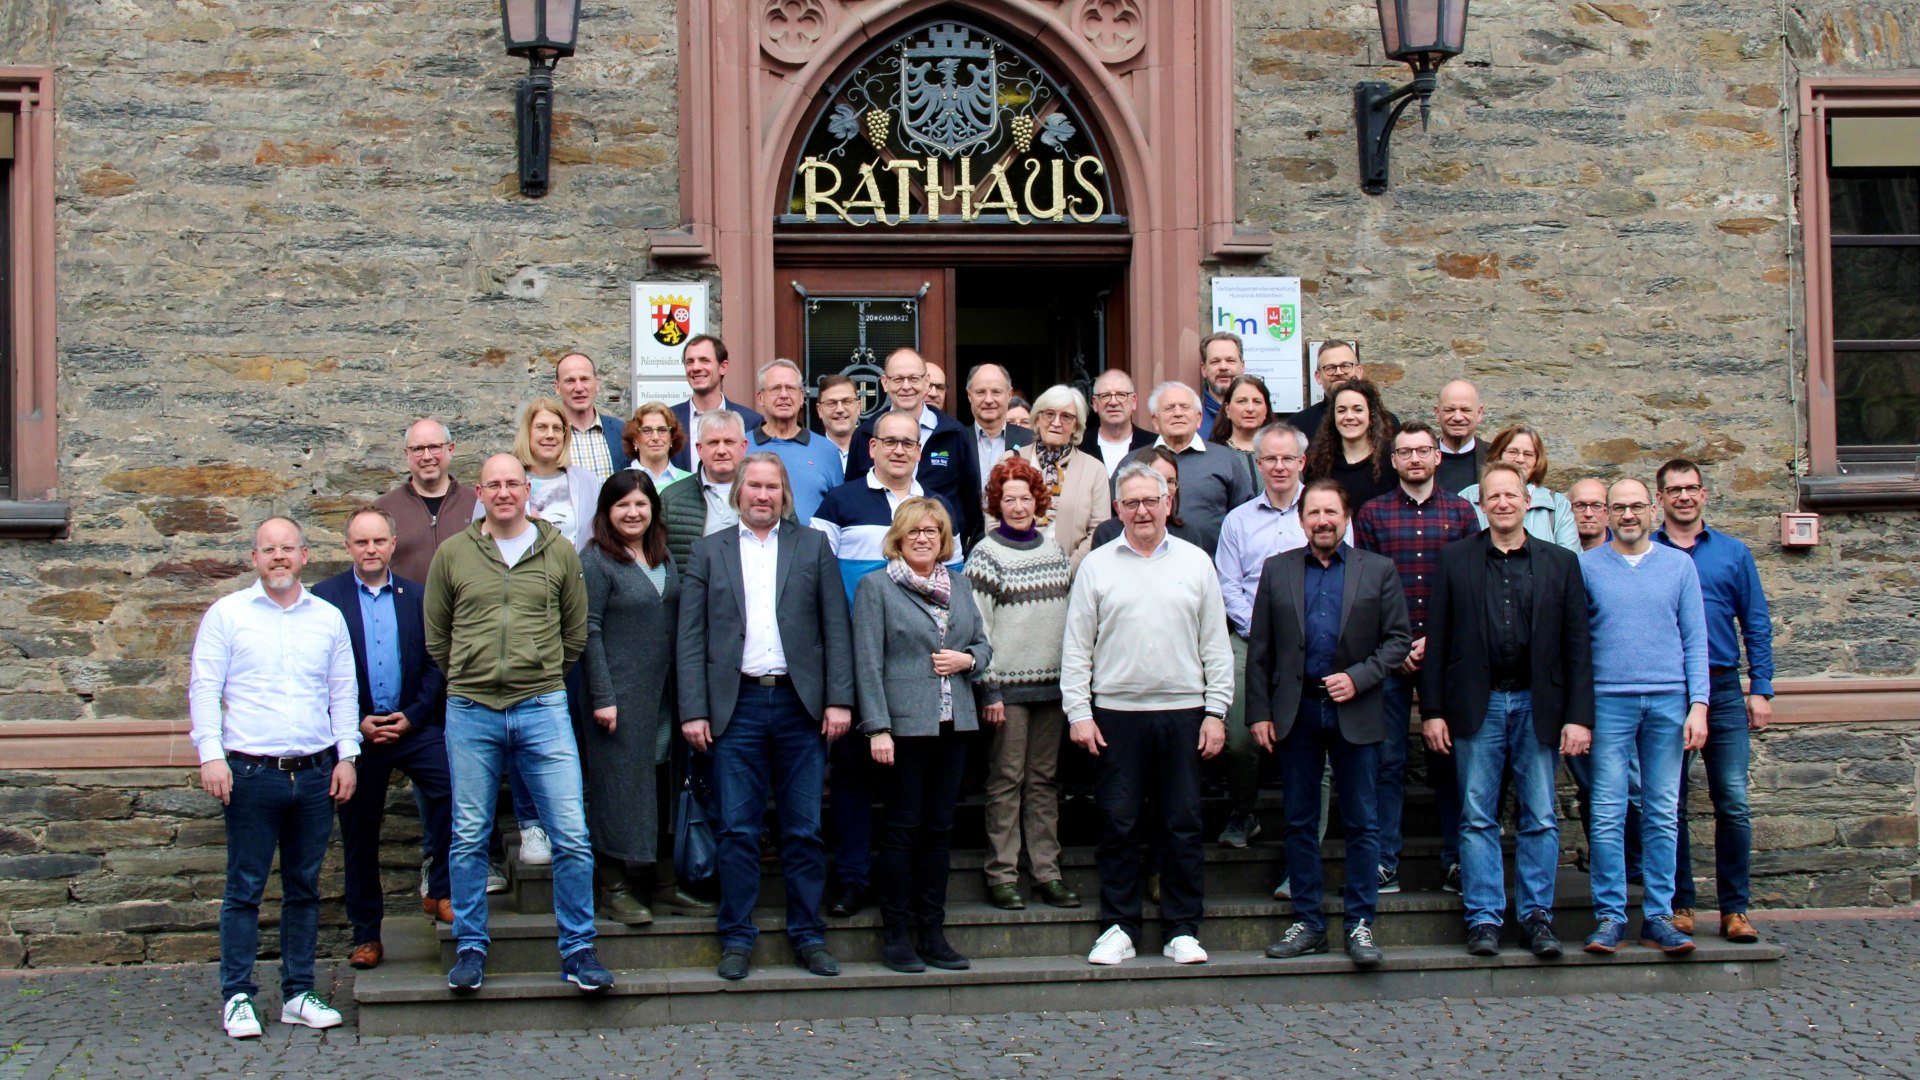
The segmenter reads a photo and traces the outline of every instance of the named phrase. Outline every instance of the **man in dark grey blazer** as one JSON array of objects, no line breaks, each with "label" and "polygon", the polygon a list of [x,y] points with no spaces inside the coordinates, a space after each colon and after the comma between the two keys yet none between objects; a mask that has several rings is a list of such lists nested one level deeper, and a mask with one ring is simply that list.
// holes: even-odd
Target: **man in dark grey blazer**
[{"label": "man in dark grey blazer", "polygon": [[[1329,950],[1320,904],[1324,879],[1318,845],[1320,776],[1330,757],[1344,826],[1348,867],[1377,866],[1378,842],[1374,789],[1378,748],[1388,734],[1382,683],[1410,654],[1411,634],[1403,591],[1392,560],[1347,546],[1343,540],[1351,510],[1346,493],[1335,480],[1321,479],[1306,486],[1299,511],[1310,544],[1268,559],[1256,591],[1248,649],[1246,719],[1258,744],[1281,755],[1289,874],[1296,921],[1266,955],[1283,959]],[[1373,933],[1378,880],[1374,873],[1347,873],[1344,895],[1346,950],[1357,966],[1373,967],[1382,961]]]},{"label": "man in dark grey blazer", "polygon": [[758,932],[752,918],[759,891],[761,827],[770,787],[778,805],[787,907],[786,930],[799,965],[817,975],[837,975],[840,967],[825,945],[821,905],[827,874],[820,813],[828,742],[848,732],[855,697],[850,617],[837,561],[823,534],[792,522],[792,497],[779,456],[764,451],[745,458],[731,496],[741,524],[697,540],[683,576],[677,655],[679,708],[683,734],[696,751],[713,753],[715,791],[721,804],[719,845],[721,977],[745,978]]}]

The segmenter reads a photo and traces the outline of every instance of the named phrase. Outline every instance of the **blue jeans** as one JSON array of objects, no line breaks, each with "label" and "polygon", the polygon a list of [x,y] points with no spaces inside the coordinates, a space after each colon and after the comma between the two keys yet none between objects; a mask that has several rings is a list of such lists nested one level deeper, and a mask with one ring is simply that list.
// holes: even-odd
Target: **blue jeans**
[{"label": "blue jeans", "polygon": [[552,877],[559,952],[563,958],[594,944],[593,860],[584,810],[582,774],[565,692],[563,688],[529,698],[499,711],[455,695],[448,696],[445,738],[452,772],[454,809],[451,848],[451,887],[458,949],[486,949],[489,943],[486,889],[488,839],[493,827],[501,773],[511,764],[523,778],[553,847]]},{"label": "blue jeans", "polygon": [[[1629,764],[1629,804],[1625,821],[1625,862],[1628,868],[1628,884],[1641,884],[1640,819],[1640,779],[1637,759]],[[1593,759],[1590,753],[1565,758],[1566,767],[1575,787],[1582,828],[1588,847],[1588,865],[1591,866],[1593,814],[1591,796]]]},{"label": "blue jeans", "polygon": [[259,935],[259,909],[278,846],[280,854],[282,890],[280,933],[283,1001],[313,989],[319,903],[318,880],[332,831],[334,805],[329,795],[332,761],[286,773],[273,766],[229,759],[233,787],[224,815],[228,855],[226,884],[219,918],[221,999],[259,992],[254,977]]},{"label": "blue jeans", "polygon": [[820,829],[827,745],[819,724],[790,687],[766,687],[743,680],[734,711],[722,735],[713,743],[714,785],[719,805],[718,870],[720,893],[717,927],[723,947],[753,948],[758,932],[752,918],[760,886],[760,839],[770,789],[776,801],[781,840],[781,860],[787,903],[786,930],[794,950],[825,940],[821,910],[826,878],[826,853]]},{"label": "blue jeans", "polygon": [[1643,912],[1646,918],[1668,917],[1672,912],[1678,796],[1688,700],[1684,693],[1642,695],[1597,693],[1596,698],[1592,772],[1593,829],[1591,875],[1596,917],[1626,920],[1627,872],[1624,843],[1625,821],[1630,799],[1630,768],[1637,759],[1641,778],[1641,842],[1644,883]]},{"label": "blue jeans", "polygon": [[1461,842],[1462,887],[1467,926],[1503,923],[1506,905],[1499,811],[1503,782],[1510,776],[1517,806],[1517,842],[1515,866],[1515,912],[1523,920],[1536,912],[1552,914],[1559,850],[1554,804],[1557,747],[1542,745],[1535,730],[1530,691],[1492,692],[1485,718],[1475,734],[1453,738],[1463,815]]},{"label": "blue jeans", "polygon": [[[1397,674],[1389,674],[1382,685],[1383,711],[1388,730],[1386,740],[1377,746],[1378,768],[1376,778],[1376,820],[1379,832],[1379,867],[1392,873],[1397,868],[1403,844],[1403,815],[1409,744],[1408,722],[1410,717],[1413,688],[1411,681]],[[1436,800],[1442,797],[1436,789]]]},{"label": "blue jeans", "polygon": [[1378,744],[1359,745],[1348,742],[1339,731],[1336,705],[1324,699],[1305,699],[1292,727],[1278,746],[1283,772],[1283,804],[1287,825],[1286,848],[1293,907],[1298,920],[1317,931],[1326,929],[1320,905],[1324,880],[1320,844],[1320,779],[1329,758],[1345,832],[1347,869],[1343,899],[1345,925],[1349,931],[1359,923],[1375,921],[1378,879],[1366,870],[1379,864],[1378,828],[1375,820]]},{"label": "blue jeans", "polygon": [[[1748,911],[1750,900],[1751,831],[1748,795],[1750,736],[1746,706],[1738,669],[1712,676],[1707,741],[1699,756],[1703,759],[1715,820],[1715,865],[1719,912],[1722,916]],[[1689,753],[1682,769],[1678,799],[1681,815],[1677,835],[1675,908],[1697,907],[1689,835],[1684,818],[1693,754]]]}]

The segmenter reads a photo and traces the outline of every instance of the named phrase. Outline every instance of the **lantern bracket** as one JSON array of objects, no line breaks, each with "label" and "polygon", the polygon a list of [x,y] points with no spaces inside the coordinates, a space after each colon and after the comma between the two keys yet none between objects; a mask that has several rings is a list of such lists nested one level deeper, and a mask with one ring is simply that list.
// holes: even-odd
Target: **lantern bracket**
[{"label": "lantern bracket", "polygon": [[1358,138],[1359,166],[1362,190],[1368,194],[1377,196],[1388,188],[1389,145],[1392,132],[1403,112],[1417,99],[1421,107],[1423,131],[1427,123],[1429,100],[1437,87],[1437,70],[1416,68],[1413,81],[1395,90],[1383,81],[1362,81],[1355,86],[1355,127]]}]

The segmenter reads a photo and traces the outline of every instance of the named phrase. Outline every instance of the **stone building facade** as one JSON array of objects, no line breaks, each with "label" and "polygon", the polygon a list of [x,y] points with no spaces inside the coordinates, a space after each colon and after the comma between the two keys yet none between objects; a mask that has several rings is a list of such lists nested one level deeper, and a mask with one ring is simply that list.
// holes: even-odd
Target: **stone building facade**
[{"label": "stone building facade", "polygon": [[[344,566],[338,540],[344,511],[396,482],[404,424],[420,413],[446,418],[458,443],[457,478],[508,441],[511,414],[574,348],[603,359],[612,412],[629,407],[630,281],[704,281],[735,355],[757,362],[783,348],[789,271],[924,265],[978,274],[935,229],[819,236],[779,224],[792,165],[836,78],[901,29],[936,17],[978,22],[1014,40],[1065,86],[1101,144],[1125,223],[1073,239],[1003,236],[1001,261],[1108,267],[1105,359],[1143,383],[1195,375],[1215,275],[1298,275],[1309,338],[1356,338],[1397,412],[1418,415],[1448,378],[1471,377],[1487,397],[1488,429],[1523,420],[1544,430],[1555,489],[1589,473],[1644,475],[1676,453],[1702,459],[1714,490],[1713,522],[1753,544],[1774,609],[1782,723],[1755,748],[1756,898],[1772,904],[1905,903],[1913,898],[1920,633],[1912,468],[1852,469],[1835,449],[1824,220],[1808,200],[1820,101],[1882,100],[1861,115],[1920,115],[1920,3],[1509,2],[1475,7],[1464,54],[1442,70],[1430,129],[1402,120],[1387,194],[1364,196],[1356,180],[1352,83],[1406,77],[1383,59],[1372,5],[1139,0],[769,0],[722,10],[706,0],[598,0],[585,6],[579,53],[558,68],[551,194],[531,201],[516,190],[511,60],[492,0],[0,0],[0,120],[12,122],[11,504],[58,508],[65,534],[0,540],[0,965],[210,958],[223,863],[217,807],[194,786],[184,693],[192,632],[210,600],[245,583],[249,523],[277,511],[308,523],[317,552],[311,580]],[[1821,511],[1818,546],[1782,549],[1780,514]],[[1894,406],[1920,395],[1919,360],[1883,393]],[[410,862],[405,818],[391,825],[394,867]],[[750,362],[732,370],[733,397],[750,395]]]}]

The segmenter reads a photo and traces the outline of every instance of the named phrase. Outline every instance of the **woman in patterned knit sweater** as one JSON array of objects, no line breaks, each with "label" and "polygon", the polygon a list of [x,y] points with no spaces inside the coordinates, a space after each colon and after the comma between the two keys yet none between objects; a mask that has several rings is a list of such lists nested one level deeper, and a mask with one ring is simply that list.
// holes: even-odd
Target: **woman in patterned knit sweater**
[{"label": "woman in patterned knit sweater", "polygon": [[1078,907],[1082,901],[1062,880],[1058,834],[1058,766],[1064,726],[1058,683],[1072,563],[1060,544],[1042,534],[1036,523],[1049,509],[1049,486],[1040,468],[1017,456],[994,466],[985,488],[986,511],[998,522],[973,549],[966,564],[975,602],[996,657],[983,683],[983,717],[993,728],[985,811],[988,852],[985,873],[992,904],[1014,911],[1026,906],[1017,886],[1023,830],[1037,895],[1055,907]]}]

